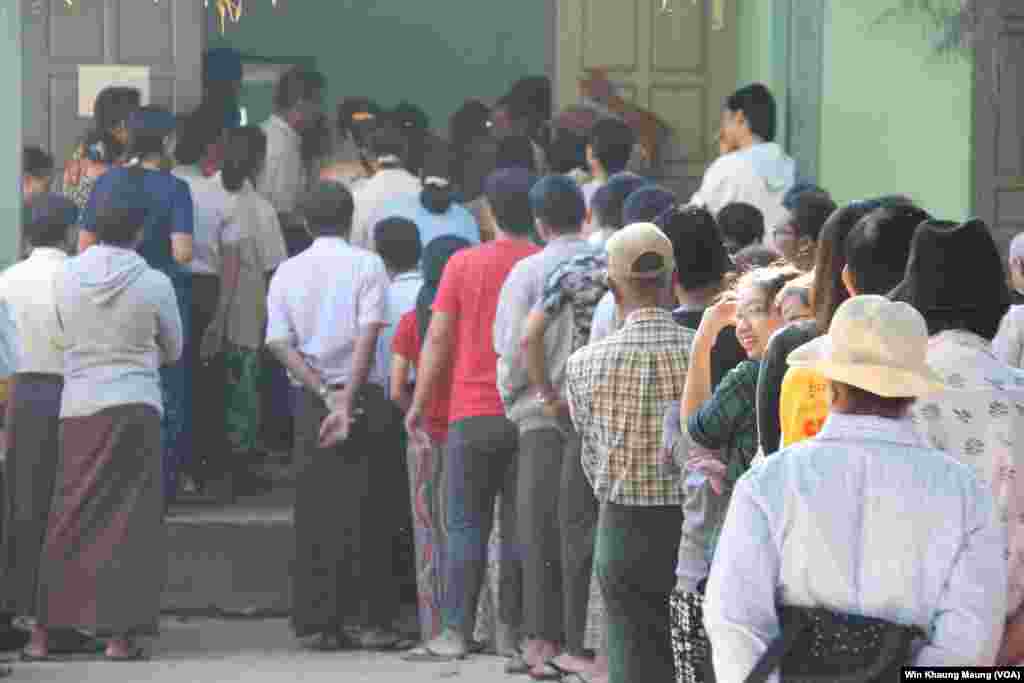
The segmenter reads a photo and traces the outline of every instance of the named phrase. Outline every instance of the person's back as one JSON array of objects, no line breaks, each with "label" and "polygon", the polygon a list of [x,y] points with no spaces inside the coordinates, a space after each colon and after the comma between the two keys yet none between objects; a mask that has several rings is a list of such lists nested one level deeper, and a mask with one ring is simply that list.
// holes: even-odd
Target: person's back
[{"label": "person's back", "polygon": [[193,204],[188,184],[172,174],[138,167],[118,167],[110,170],[98,179],[85,213],[83,229],[94,232],[97,211],[110,193],[118,191],[119,186],[130,182],[133,175],[141,176],[141,189],[148,203],[142,240],[136,250],[146,261],[148,265],[162,271],[175,271],[179,269],[172,254],[171,234],[179,231],[191,233],[194,225]]},{"label": "person's back", "polygon": [[288,316],[292,334],[297,346],[318,370],[343,366],[354,350],[355,342],[359,335],[359,315],[364,306],[372,309],[373,303],[357,299],[354,295],[367,282],[387,282],[384,262],[376,254],[349,244],[340,237],[319,237],[306,250],[282,263],[275,273],[268,296],[272,306],[276,300]]},{"label": "person's back", "polygon": [[[383,204],[375,214],[384,219],[395,217],[405,218],[415,223],[418,228],[420,241],[424,248],[436,238],[445,235],[450,235],[463,238],[473,244],[478,244],[481,240],[480,228],[472,213],[463,206],[452,201],[451,189],[447,182],[429,178],[424,183],[426,187],[419,195],[402,195]],[[427,206],[425,200],[438,202],[431,207]],[[440,197],[435,200],[432,195],[448,195],[448,198]]]},{"label": "person's back", "polygon": [[507,276],[519,261],[538,252],[539,248],[525,241],[500,239],[456,253],[449,261],[434,306],[435,311],[456,313],[456,333],[452,388],[453,402],[450,415],[452,423],[464,417],[480,414],[505,415],[496,385],[498,355],[491,344],[486,343],[486,331],[493,329],[501,290]]},{"label": "person's back", "polygon": [[178,316],[175,297],[170,281],[165,275],[148,267],[138,254],[124,248],[96,245],[68,262],[56,281],[57,312],[61,346],[65,348],[65,380],[61,417],[93,414],[108,406],[135,402],[151,404],[159,409],[162,404],[158,369],[162,363],[174,361],[180,353],[180,329],[175,343],[163,346],[161,341],[174,336],[163,321],[171,314]]},{"label": "person's back", "polygon": [[[755,466],[741,485],[746,508],[751,502],[762,508],[768,524],[751,529],[750,543],[774,543],[781,561],[772,588],[780,589],[782,603],[874,617],[906,625],[935,626],[943,645],[924,648],[916,664],[924,665],[976,664],[993,655],[1000,633],[977,634],[975,622],[954,616],[956,607],[941,590],[951,580],[959,593],[983,587],[1005,597],[1006,563],[975,564],[969,577],[955,571],[967,545],[971,551],[1001,557],[1000,546],[1005,543],[1005,529],[997,520],[990,494],[968,468],[920,441],[908,419],[899,421],[869,416],[832,415],[817,438],[788,448]],[[988,610],[998,601],[999,614],[989,614],[992,624],[1002,624],[1004,600],[980,600],[974,605]],[[718,548],[719,556],[739,550],[724,537]],[[724,604],[717,607],[719,614],[731,614],[732,608]]]}]

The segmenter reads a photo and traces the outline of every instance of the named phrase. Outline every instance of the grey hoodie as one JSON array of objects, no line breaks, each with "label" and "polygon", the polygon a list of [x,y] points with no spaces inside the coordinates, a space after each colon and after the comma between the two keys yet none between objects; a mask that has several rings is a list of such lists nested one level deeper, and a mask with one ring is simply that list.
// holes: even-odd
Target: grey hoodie
[{"label": "grey hoodie", "polygon": [[62,398],[61,417],[89,416],[110,407],[138,403],[148,404],[162,412],[159,365],[176,361],[182,353],[182,326],[173,286],[165,275],[153,269],[134,251],[105,245],[97,245],[86,250],[82,255],[68,260],[54,281],[57,318],[54,342],[64,350],[65,382]]}]

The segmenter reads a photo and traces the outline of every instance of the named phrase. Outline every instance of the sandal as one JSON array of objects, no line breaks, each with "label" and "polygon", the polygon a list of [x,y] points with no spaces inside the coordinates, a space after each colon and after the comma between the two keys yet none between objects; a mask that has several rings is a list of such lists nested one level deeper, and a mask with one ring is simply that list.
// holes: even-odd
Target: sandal
[{"label": "sandal", "polygon": [[521,652],[518,652],[509,657],[504,669],[505,673],[509,675],[524,675],[529,673],[531,668],[524,658]]},{"label": "sandal", "polygon": [[149,661],[149,656],[141,646],[133,645],[125,655],[112,656],[108,654],[104,657],[105,661],[118,663],[131,662],[138,662]]},{"label": "sandal", "polygon": [[34,654],[27,649],[23,649],[20,653],[20,661],[27,663],[42,662],[53,661],[50,653],[39,655]]},{"label": "sandal", "polygon": [[465,659],[467,655],[448,655],[437,653],[428,646],[424,645],[413,648],[402,655],[402,661],[419,663],[424,662],[428,663],[456,661]]},{"label": "sandal", "polygon": [[559,681],[573,672],[562,669],[549,660],[541,665],[539,673],[536,672],[536,669],[531,668],[528,672],[531,679],[538,681]]}]

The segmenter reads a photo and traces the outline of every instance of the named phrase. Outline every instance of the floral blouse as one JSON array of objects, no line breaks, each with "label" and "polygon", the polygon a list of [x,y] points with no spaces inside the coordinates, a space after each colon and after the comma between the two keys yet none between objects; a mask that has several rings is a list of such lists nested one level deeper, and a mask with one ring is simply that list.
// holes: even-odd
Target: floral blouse
[{"label": "floral blouse", "polygon": [[971,466],[979,478],[990,485],[1002,518],[1008,525],[1009,584],[1007,614],[1014,616],[1024,600],[1024,478],[1018,477],[1018,471],[1024,468],[1024,373],[1005,364],[996,357],[987,341],[967,331],[946,331],[931,338],[927,362],[945,380],[947,391],[922,398],[912,407],[912,416],[920,434],[934,447]]}]

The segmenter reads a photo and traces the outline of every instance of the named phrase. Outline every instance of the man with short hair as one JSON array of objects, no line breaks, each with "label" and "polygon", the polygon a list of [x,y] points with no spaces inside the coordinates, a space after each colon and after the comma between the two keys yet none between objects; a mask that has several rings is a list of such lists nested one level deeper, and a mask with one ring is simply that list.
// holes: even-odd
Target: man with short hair
[{"label": "man with short hair", "polygon": [[274,114],[261,126],[267,137],[267,148],[266,161],[256,184],[258,192],[269,201],[279,213],[293,213],[300,197],[311,183],[302,158],[302,135],[315,124],[323,109],[322,96],[327,84],[322,74],[299,67],[295,67],[280,78],[274,94]]},{"label": "man with short hair", "polygon": [[375,250],[384,261],[390,280],[385,298],[385,327],[381,332],[376,354],[376,362],[372,380],[385,386],[385,390],[389,395],[391,343],[401,317],[406,313],[414,309],[423,281],[419,268],[422,249],[417,224],[405,218],[391,217],[379,222],[374,229]]},{"label": "man with short hair", "polygon": [[681,476],[675,468],[664,466],[661,459],[662,417],[668,405],[682,395],[689,361],[688,354],[694,332],[678,325],[663,305],[671,288],[674,263],[672,243],[655,225],[634,223],[612,236],[608,243],[608,279],[624,324],[619,331],[572,354],[567,364],[566,392],[573,423],[587,447],[583,451],[591,456],[582,465],[600,503],[594,560],[607,612],[607,636],[610,683],[673,680],[674,663],[670,643],[668,598],[675,584],[674,569],[681,531]]},{"label": "man with short hair", "polygon": [[[528,195],[536,177],[525,169],[512,168],[494,171],[485,182],[485,196],[499,228],[496,240],[458,252],[448,261],[438,290],[422,355],[412,404],[406,416],[406,430],[413,439],[423,430],[423,418],[428,397],[444,388],[439,385],[450,363],[452,370],[449,440],[446,447],[447,521],[445,631],[411,656],[421,659],[448,659],[466,656],[474,625],[475,609],[486,567],[486,543],[491,531],[496,497],[500,492],[502,536],[500,620],[517,629],[521,620],[517,549],[515,540],[518,430],[507,417],[497,386],[497,355],[492,344],[480,344],[480,332],[494,329],[501,287],[515,264],[539,251],[529,240],[534,221]],[[499,651],[511,644],[499,644]]]},{"label": "man with short hair", "polygon": [[[501,290],[493,331],[494,347],[498,357],[498,385],[508,418],[517,424],[519,431],[518,498],[519,541],[523,549],[524,630],[531,638],[524,653],[524,661],[538,677],[543,674],[549,660],[557,656],[564,639],[562,602],[561,545],[558,521],[562,460],[579,457],[579,442],[566,416],[549,416],[543,408],[549,396],[538,396],[527,375],[521,344],[526,319],[533,307],[540,301],[547,278],[560,264],[580,254],[594,251],[580,233],[585,215],[585,200],[576,183],[565,175],[551,175],[539,181],[529,193],[538,233],[547,246],[539,253],[521,260],[510,272]],[[560,329],[548,337],[552,374],[560,380],[572,348],[571,320],[564,317]]]},{"label": "man with short hair", "polygon": [[352,241],[354,245],[373,250],[375,244],[373,228],[381,220],[388,217],[389,205],[395,200],[417,198],[422,188],[419,177],[407,170],[409,151],[408,143],[401,130],[392,125],[382,124],[371,134],[369,144],[370,158],[367,162],[373,173],[353,188],[355,211],[353,219]]},{"label": "man with short hair", "polygon": [[[396,591],[392,583],[392,533],[381,533],[378,506],[371,497],[378,435],[397,431],[392,409],[381,387],[369,381],[379,333],[386,321],[384,308],[389,278],[381,257],[348,244],[353,208],[351,193],[340,184],[321,181],[301,203],[302,212],[315,239],[311,247],[280,265],[273,277],[268,294],[267,344],[298,384],[295,418],[296,499],[294,515],[296,558],[293,570],[292,626],[298,637],[315,636],[314,648],[339,649],[352,641],[344,631],[347,619],[356,619],[363,631],[358,640],[362,646],[373,649],[389,648],[400,640],[389,629],[397,613]],[[320,426],[330,410],[332,420]]]},{"label": "man with short hair", "polygon": [[811,271],[815,266],[818,239],[823,226],[838,207],[827,192],[806,191],[798,195],[783,221],[778,225],[773,227],[772,234],[777,251],[790,263],[805,272]]},{"label": "man with short hair", "polygon": [[[1007,605],[1006,523],[1000,519],[992,495],[969,468],[925,444],[907,415],[916,398],[943,390],[942,380],[926,363],[929,341],[925,319],[910,306],[872,295],[849,298],[835,313],[829,333],[795,350],[787,357],[791,366],[815,370],[830,380],[831,411],[819,437],[787,448],[749,469],[736,484],[715,553],[704,603],[704,623],[711,643],[716,677],[722,681],[745,681],[772,644],[788,630],[780,621],[780,607],[818,608],[855,617],[864,616],[922,629],[926,637],[905,666],[991,666],[995,661]],[[855,618],[848,627],[859,631]]]},{"label": "man with short hair", "polygon": [[[723,150],[729,150],[713,162],[706,171],[701,186],[691,199],[691,203],[705,207],[715,215],[726,205],[733,202],[744,202],[755,206],[762,212],[766,226],[776,226],[785,218],[785,211],[782,202],[786,192],[795,184],[796,164],[774,140],[776,135],[776,102],[770,90],[762,84],[756,83],[739,89],[728,98],[723,109],[720,134]],[[770,233],[766,238],[766,246],[775,247]]]},{"label": "man with short hair", "polygon": [[[595,192],[613,176],[624,171],[632,156],[636,140],[635,132],[621,118],[607,117],[596,122],[589,132],[589,138],[586,148],[586,156],[593,180],[585,184],[582,189],[588,210],[591,206],[591,200]],[[589,224],[592,220],[592,214],[588,219]]]}]

